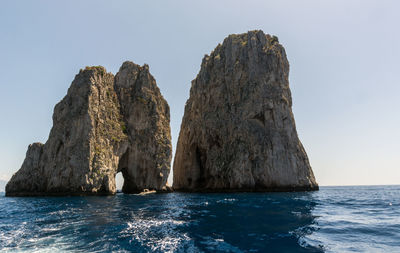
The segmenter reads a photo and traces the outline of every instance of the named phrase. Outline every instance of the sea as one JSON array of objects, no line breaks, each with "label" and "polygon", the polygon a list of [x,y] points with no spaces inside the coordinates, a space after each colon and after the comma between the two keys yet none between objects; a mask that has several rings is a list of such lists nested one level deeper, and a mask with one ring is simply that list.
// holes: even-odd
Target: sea
[{"label": "sea", "polygon": [[311,192],[267,193],[182,193],[131,195],[118,194],[114,196],[91,197],[6,197],[1,192],[0,201],[0,252],[7,252],[400,252],[400,186],[347,186],[345,187],[321,187],[319,191]]}]

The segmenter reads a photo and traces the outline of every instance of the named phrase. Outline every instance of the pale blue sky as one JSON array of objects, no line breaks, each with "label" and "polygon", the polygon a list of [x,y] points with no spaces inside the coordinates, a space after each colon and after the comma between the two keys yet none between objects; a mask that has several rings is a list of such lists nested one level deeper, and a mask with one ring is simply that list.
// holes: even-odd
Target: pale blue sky
[{"label": "pale blue sky", "polygon": [[291,67],[290,82],[293,98],[293,109],[300,138],[305,147],[318,182],[322,185],[399,184],[400,180],[400,76],[400,32],[399,1],[354,1],[348,0],[316,1],[215,1],[53,1],[0,1],[0,178],[8,178],[21,166],[28,145],[35,141],[46,142],[52,123],[51,119],[54,106],[66,93],[69,86],[79,69],[88,65],[102,65],[115,74],[123,61],[130,60],[140,64],[147,63],[171,109],[171,123],[174,151],[178,135],[185,102],[189,96],[190,83],[199,70],[202,57],[209,52],[228,35],[258,29],[277,36],[286,49]]}]

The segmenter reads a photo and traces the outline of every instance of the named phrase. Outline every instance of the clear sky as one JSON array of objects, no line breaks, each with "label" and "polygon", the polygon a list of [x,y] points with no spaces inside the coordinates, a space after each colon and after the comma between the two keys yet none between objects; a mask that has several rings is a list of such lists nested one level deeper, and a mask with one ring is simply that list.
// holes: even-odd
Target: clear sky
[{"label": "clear sky", "polygon": [[89,65],[102,65],[115,74],[124,60],[130,60],[141,65],[147,63],[171,109],[171,123],[173,147],[175,149],[185,102],[188,98],[191,81],[199,71],[202,58],[228,35],[258,29],[278,36],[286,50],[290,64],[290,82],[293,98],[293,110],[300,139],[305,147],[318,182],[323,185],[400,184],[400,32],[400,2],[380,0],[285,1],[237,1],[233,0],[173,1],[70,1],[13,1],[2,0],[0,7],[0,178],[8,179],[22,164],[28,145],[33,142],[46,142],[52,123],[52,114],[55,104],[62,99],[79,69]]}]

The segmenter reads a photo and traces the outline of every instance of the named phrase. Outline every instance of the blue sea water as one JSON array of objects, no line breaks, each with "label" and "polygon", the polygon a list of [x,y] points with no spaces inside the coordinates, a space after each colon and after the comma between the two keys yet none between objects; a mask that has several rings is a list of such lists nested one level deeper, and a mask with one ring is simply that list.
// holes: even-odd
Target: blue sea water
[{"label": "blue sea water", "polygon": [[358,186],[356,187],[323,187],[316,192],[280,193],[250,193],[204,194],[173,193],[167,194],[129,195],[119,194],[107,197],[64,197],[10,198],[0,195],[0,250],[12,252],[16,251],[43,252],[68,251],[79,252],[275,252],[400,252],[400,186]]}]

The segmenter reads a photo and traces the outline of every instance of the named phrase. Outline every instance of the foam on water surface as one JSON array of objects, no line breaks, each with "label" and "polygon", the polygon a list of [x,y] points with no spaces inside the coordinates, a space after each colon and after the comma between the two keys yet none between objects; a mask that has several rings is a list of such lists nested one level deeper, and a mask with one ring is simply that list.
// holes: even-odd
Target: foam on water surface
[{"label": "foam on water surface", "polygon": [[278,193],[194,194],[181,193],[136,195],[119,195],[107,197],[68,197],[12,198],[0,197],[0,251],[52,252],[63,251],[86,252],[108,252],[112,251],[125,252],[309,252],[400,252],[400,186],[372,186],[370,187],[323,187],[317,192]]}]

